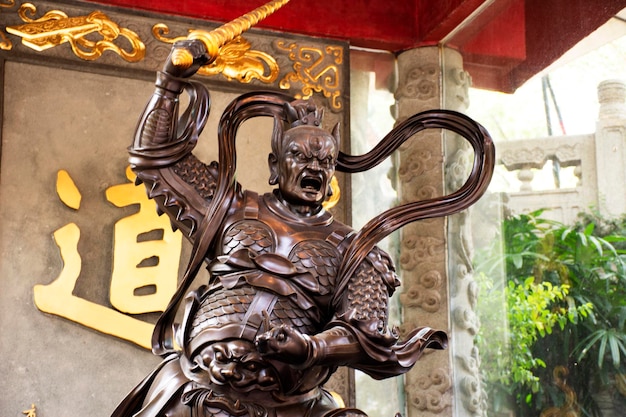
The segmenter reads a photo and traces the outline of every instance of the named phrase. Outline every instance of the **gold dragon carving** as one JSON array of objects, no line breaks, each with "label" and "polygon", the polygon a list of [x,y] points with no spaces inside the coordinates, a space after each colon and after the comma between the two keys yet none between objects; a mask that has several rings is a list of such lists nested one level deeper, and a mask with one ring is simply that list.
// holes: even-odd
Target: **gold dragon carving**
[{"label": "gold dragon carving", "polygon": [[[107,50],[113,51],[129,62],[137,62],[143,59],[145,55],[145,46],[136,33],[126,28],[122,28],[101,11],[95,11],[86,16],[69,17],[66,13],[59,10],[49,11],[39,18],[34,17],[37,11],[36,6],[31,3],[23,3],[18,10],[18,14],[25,24],[6,27],[7,32],[22,38],[22,44],[37,51],[43,51],[60,45],[64,43],[69,43],[75,55],[84,60],[96,60]],[[120,37],[125,38],[130,45],[130,50],[123,49],[114,42]],[[86,36],[96,34],[102,37],[98,40],[92,40]]]}]

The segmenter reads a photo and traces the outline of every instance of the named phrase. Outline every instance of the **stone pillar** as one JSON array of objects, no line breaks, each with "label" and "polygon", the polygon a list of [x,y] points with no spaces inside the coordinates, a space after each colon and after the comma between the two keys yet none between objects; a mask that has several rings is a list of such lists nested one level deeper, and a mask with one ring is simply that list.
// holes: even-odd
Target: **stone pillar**
[{"label": "stone pillar", "polygon": [[[402,283],[400,298],[403,310],[403,331],[425,325],[447,331],[451,342],[448,350],[428,352],[406,376],[405,385],[408,417],[471,416],[482,414],[482,407],[476,354],[473,348],[473,335],[477,329],[474,312],[476,287],[471,278],[470,258],[467,252],[471,250],[466,229],[467,215],[463,214],[449,219],[437,218],[410,224],[402,229],[399,266]],[[454,50],[436,47],[424,47],[404,52],[398,56],[398,86],[396,92],[396,118],[398,123],[420,111],[441,108],[462,111],[468,106],[467,90],[470,82],[469,76],[462,68],[462,57]],[[427,130],[405,144],[398,153],[396,163],[399,199],[402,203],[440,196],[461,185],[469,171],[472,155],[463,142],[449,132]]]},{"label": "stone pillar", "polygon": [[598,195],[598,207],[602,215],[609,217],[619,217],[626,212],[626,84],[619,80],[608,80],[600,83],[598,87],[598,97],[600,105],[599,118],[597,123],[595,144],[596,148],[596,156]]}]

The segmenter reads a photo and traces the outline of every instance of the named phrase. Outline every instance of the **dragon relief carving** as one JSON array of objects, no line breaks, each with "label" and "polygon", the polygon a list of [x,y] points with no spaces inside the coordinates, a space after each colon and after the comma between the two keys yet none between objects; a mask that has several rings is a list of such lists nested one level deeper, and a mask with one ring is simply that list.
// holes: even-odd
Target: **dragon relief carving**
[{"label": "dragon relief carving", "polygon": [[[22,38],[22,44],[37,51],[43,51],[65,43],[69,43],[74,54],[81,59],[90,61],[98,59],[107,50],[117,53],[121,58],[129,62],[139,62],[145,57],[145,45],[136,33],[129,29],[121,27],[101,11],[95,11],[86,16],[69,17],[66,13],[59,10],[48,11],[40,18],[34,17],[37,12],[36,6],[31,3],[23,3],[18,10],[18,14],[25,24],[6,27],[7,32]],[[130,49],[124,49],[114,42],[123,37],[129,45]],[[102,39],[92,40],[93,34],[98,34]]]}]

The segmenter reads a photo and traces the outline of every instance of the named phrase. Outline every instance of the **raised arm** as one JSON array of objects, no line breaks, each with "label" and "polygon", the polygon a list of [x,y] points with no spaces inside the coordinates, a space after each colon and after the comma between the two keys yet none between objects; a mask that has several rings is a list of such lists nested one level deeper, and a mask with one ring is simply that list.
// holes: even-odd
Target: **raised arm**
[{"label": "raised arm", "polygon": [[[129,149],[131,167],[136,174],[138,180],[145,184],[149,197],[155,199],[160,211],[168,214],[174,227],[180,229],[188,238],[192,239],[214,193],[217,176],[217,163],[207,165],[200,161],[191,153],[206,122],[210,108],[209,93],[203,85],[188,79],[207,61],[206,50],[200,41],[183,41],[175,44],[162,70],[157,75],[154,92],[139,121],[133,142]],[[183,113],[179,114],[179,97],[184,91],[189,95],[189,104]],[[182,51],[188,51],[193,59],[185,65],[174,65]]]}]

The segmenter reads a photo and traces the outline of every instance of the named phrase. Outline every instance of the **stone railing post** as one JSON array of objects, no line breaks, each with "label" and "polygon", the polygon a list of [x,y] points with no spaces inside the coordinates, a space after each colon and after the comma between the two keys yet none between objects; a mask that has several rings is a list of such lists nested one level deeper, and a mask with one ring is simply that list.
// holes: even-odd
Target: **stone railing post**
[{"label": "stone railing post", "polygon": [[598,87],[598,96],[600,107],[596,131],[596,138],[595,142],[597,163],[597,182],[598,202],[600,213],[608,217],[619,217],[626,212],[626,82],[619,80],[608,80],[600,83]]}]

